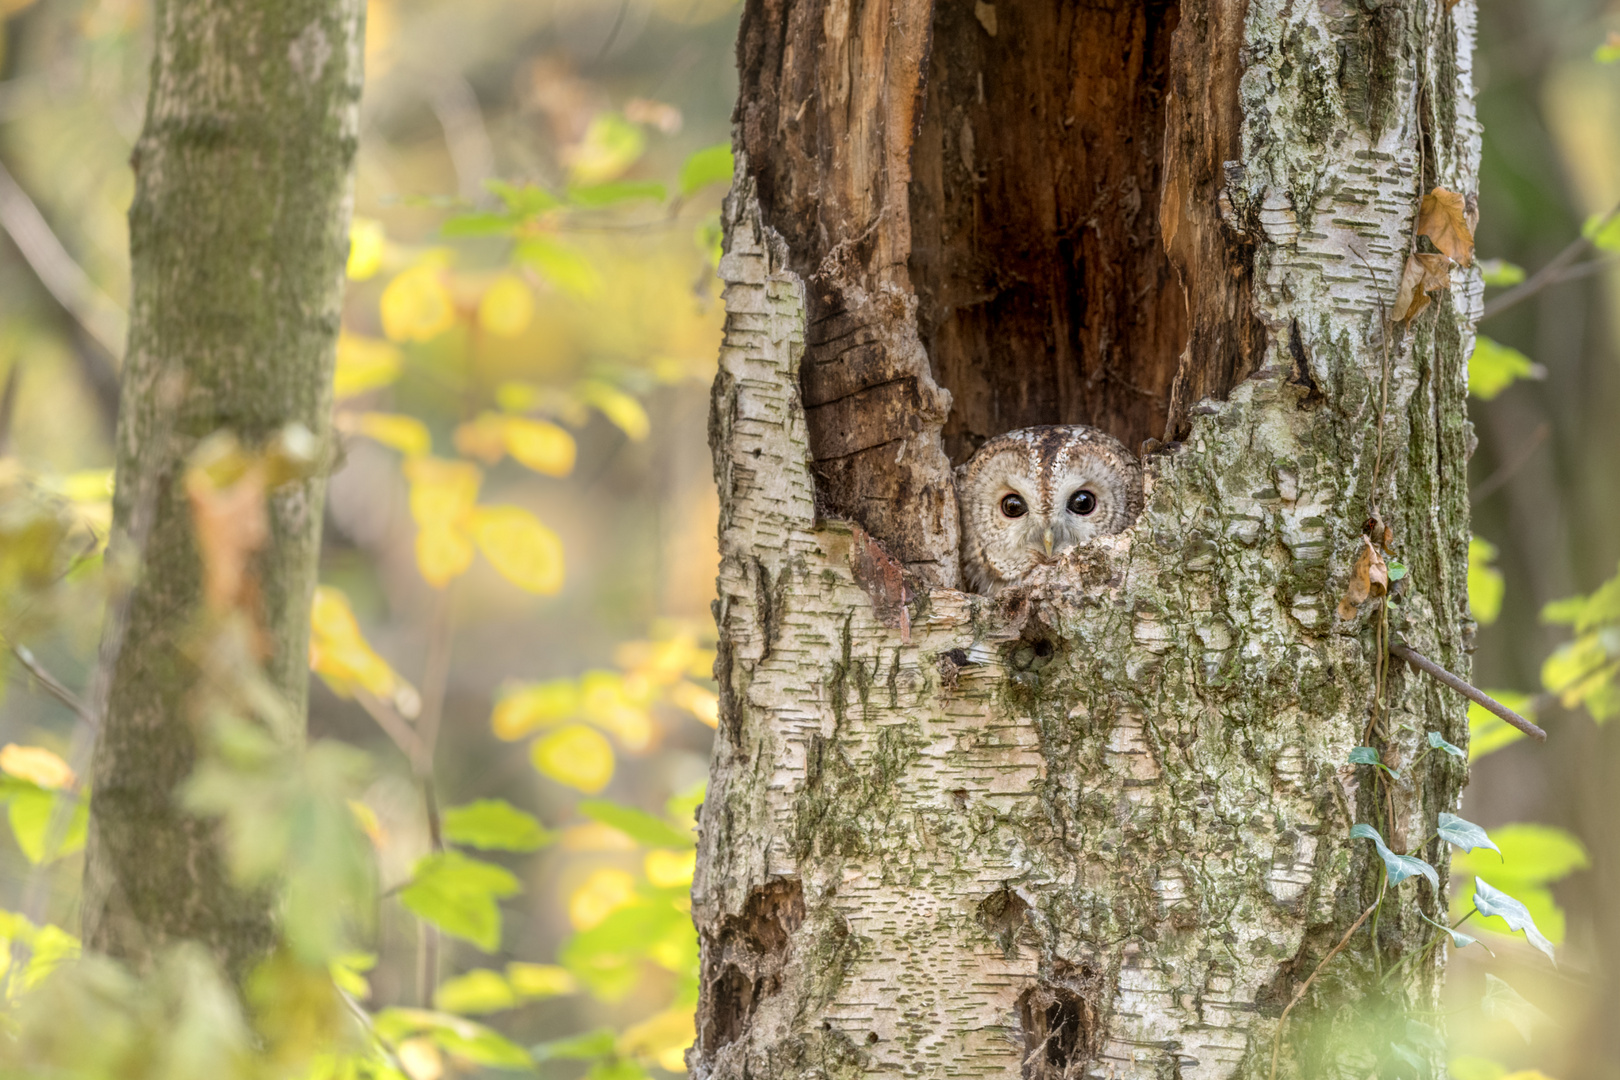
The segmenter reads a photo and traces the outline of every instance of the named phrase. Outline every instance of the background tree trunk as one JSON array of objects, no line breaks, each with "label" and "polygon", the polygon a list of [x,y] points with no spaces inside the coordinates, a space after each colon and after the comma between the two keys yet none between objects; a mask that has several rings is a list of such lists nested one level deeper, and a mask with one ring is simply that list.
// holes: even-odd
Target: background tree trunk
[{"label": "background tree trunk", "polygon": [[[202,437],[226,428],[252,447],[294,420],[323,438],[330,426],[332,362],[339,322],[362,79],[363,0],[159,0],[155,8],[156,48],[145,128],[132,158],[138,183],[130,217],[133,295],[117,437],[114,553],[139,556],[143,566],[128,601],[127,626],[108,629],[120,641],[96,757],[83,919],[87,946],[144,964],[158,948],[180,939],[200,940],[237,975],[272,944],[274,924],[267,896],[240,893],[227,879],[212,825],[183,813],[174,796],[194,761],[194,730],[187,703],[198,675],[180,648],[200,602],[200,569],[182,484],[185,457]],[[280,488],[271,499],[271,536],[257,567],[269,646],[267,673],[301,720],[306,700],[308,613],[315,575],[324,483],[317,478]]]},{"label": "background tree trunk", "polygon": [[[727,325],[710,426],[721,498],[720,659],[722,706],[693,898],[705,965],[692,1070],[697,1077],[997,1076],[1214,1077],[1266,1075],[1279,1013],[1379,892],[1383,866],[1348,827],[1368,821],[1398,850],[1446,865],[1433,820],[1455,806],[1465,767],[1437,753],[1412,770],[1429,732],[1467,742],[1462,699],[1401,669],[1388,672],[1385,713],[1374,712],[1381,628],[1466,675],[1466,363],[1482,287],[1471,269],[1411,323],[1387,324],[1421,196],[1436,185],[1473,196],[1480,147],[1471,102],[1472,3],[1196,0],[931,4],[930,0],[749,0],[741,32],[736,181],[725,213]],[[957,592],[957,517],[949,470],[994,433],[1049,422],[1090,422],[1147,451],[1148,505],[1134,529],[1077,553],[1064,587],[989,599]],[[1279,1076],[1365,1076],[1403,1052],[1435,1058],[1405,1027],[1409,1008],[1434,1008],[1444,950],[1418,955],[1446,900],[1423,881],[1391,893],[1288,1021]],[[1335,611],[1374,509],[1411,572],[1398,600],[1341,619]],[[1387,785],[1346,758],[1370,740],[1402,777]]]}]

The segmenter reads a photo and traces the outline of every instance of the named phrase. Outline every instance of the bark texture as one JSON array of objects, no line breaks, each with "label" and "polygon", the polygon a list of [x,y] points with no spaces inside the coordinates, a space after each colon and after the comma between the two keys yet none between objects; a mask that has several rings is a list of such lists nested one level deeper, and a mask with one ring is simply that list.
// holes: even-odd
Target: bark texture
[{"label": "bark texture", "polygon": [[[237,975],[272,944],[274,927],[268,897],[242,894],[229,883],[211,825],[182,812],[174,789],[189,773],[196,753],[188,700],[197,675],[181,649],[199,601],[201,572],[182,485],[185,457],[202,437],[226,428],[252,447],[295,420],[323,438],[330,426],[332,363],[339,323],[362,78],[363,0],[159,0],[155,10],[156,47],[146,121],[133,158],[137,187],[130,215],[133,296],[117,438],[114,552],[140,559],[97,748],[83,919],[87,945],[140,963],[179,938],[202,941]],[[266,671],[301,718],[306,697],[308,613],[314,583],[324,484],[313,480],[279,488],[270,501],[271,535],[258,569],[270,656]]]},{"label": "bark texture", "polygon": [[[705,960],[692,1072],[697,1077],[1264,1077],[1281,1009],[1378,892],[1382,866],[1348,831],[1359,820],[1445,870],[1434,816],[1455,806],[1465,769],[1439,754],[1410,769],[1432,731],[1466,742],[1464,702],[1416,676],[1390,671],[1383,722],[1372,724],[1380,608],[1336,616],[1370,508],[1377,506],[1411,575],[1387,613],[1390,631],[1455,671],[1466,671],[1466,365],[1481,286],[1472,270],[1412,324],[1386,325],[1421,194],[1436,185],[1472,194],[1479,150],[1470,91],[1471,2],[1344,6],[1333,0],[934,4],[920,0],[750,0],[742,26],[737,178],[725,212],[727,324],[710,425],[721,499],[719,600],[721,714],[693,897]],[[956,592],[955,514],[948,469],[987,436],[1035,422],[1090,422],[1147,449],[1147,508],[1131,531],[1081,548],[1050,583],[993,599]],[[1366,1076],[1393,1061],[1408,1007],[1432,1008],[1441,962],[1414,956],[1445,899],[1423,882],[1390,893],[1377,921],[1328,967],[1285,1031],[1279,1076]],[[1403,776],[1385,791],[1345,761],[1369,737]]]}]

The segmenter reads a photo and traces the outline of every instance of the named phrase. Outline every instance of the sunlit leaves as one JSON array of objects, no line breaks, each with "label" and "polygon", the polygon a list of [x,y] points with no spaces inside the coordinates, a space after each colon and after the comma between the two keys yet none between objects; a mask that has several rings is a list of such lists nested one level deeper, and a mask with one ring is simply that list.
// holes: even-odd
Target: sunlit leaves
[{"label": "sunlit leaves", "polygon": [[342,331],[337,342],[334,388],[335,396],[340,400],[391,384],[399,377],[402,360],[398,347],[389,342],[357,335]]},{"label": "sunlit leaves", "polygon": [[1492,400],[1515,381],[1523,379],[1537,380],[1545,377],[1545,369],[1517,350],[1499,343],[1483,335],[1478,335],[1468,366],[1468,391],[1470,396],[1484,400]]},{"label": "sunlit leaves", "polygon": [[555,837],[531,815],[500,799],[484,799],[460,806],[448,808],[444,811],[442,826],[444,838],[449,842],[482,849],[527,852],[537,850],[551,842]]},{"label": "sunlit leaves", "polygon": [[[1469,741],[1469,760],[1474,761],[1525,737],[1524,733],[1506,722],[1480,704],[1471,702],[1468,707]],[[1513,691],[1496,689],[1487,691],[1491,696],[1519,714],[1534,721],[1536,712],[1534,699],[1529,695]]]},{"label": "sunlit leaves", "polygon": [[478,324],[486,332],[499,337],[517,337],[529,327],[534,315],[534,298],[528,285],[519,277],[513,274],[502,274],[484,292],[480,300],[477,314]]},{"label": "sunlit leaves", "polygon": [[526,591],[542,595],[553,595],[561,589],[564,577],[564,561],[561,541],[553,531],[542,524],[527,510],[511,506],[476,507],[471,516],[470,531],[479,550],[496,570],[511,582]]},{"label": "sunlit leaves", "polygon": [[644,858],[643,869],[650,883],[655,887],[672,889],[691,886],[695,872],[697,854],[695,848],[683,852],[660,849],[649,851]]},{"label": "sunlit leaves", "polygon": [[586,816],[621,832],[643,845],[650,847],[682,849],[691,848],[695,843],[695,838],[688,832],[676,828],[664,821],[637,809],[604,800],[584,800],[578,806],[579,811]]},{"label": "sunlit leaves", "polygon": [[469,567],[474,555],[474,547],[465,527],[475,505],[482,474],[473,464],[422,457],[406,461],[405,475],[410,484],[409,503],[412,516],[418,527],[416,547],[418,566],[427,582],[441,588]]},{"label": "sunlit leaves", "polygon": [[1483,282],[1486,286],[1503,287],[1515,285],[1525,281],[1526,273],[1522,267],[1502,259],[1480,260],[1478,264]]},{"label": "sunlit leaves", "polygon": [[10,779],[0,783],[0,798],[6,803],[8,823],[19,848],[30,863],[37,865],[70,855],[83,848],[87,836],[89,803],[87,794],[61,792],[21,779]]},{"label": "sunlit leaves", "polygon": [[531,747],[531,759],[535,767],[542,775],[587,794],[599,793],[612,778],[615,765],[614,753],[608,741],[594,729],[581,724],[570,724],[539,739]]},{"label": "sunlit leaves", "polygon": [[570,201],[583,208],[599,209],[622,203],[631,203],[641,201],[662,202],[667,196],[667,189],[662,183],[648,181],[620,181],[571,187],[569,191]]},{"label": "sunlit leaves", "polygon": [[530,999],[547,998],[575,993],[578,989],[577,982],[567,970],[559,966],[515,962],[507,965],[506,977],[509,984],[519,997]]},{"label": "sunlit leaves", "polygon": [[569,897],[568,908],[570,920],[576,930],[588,930],[598,925],[616,910],[632,902],[636,895],[635,881],[629,873],[615,868],[600,868],[593,872]]},{"label": "sunlit leaves", "polygon": [[45,747],[20,745],[8,742],[0,751],[0,770],[10,776],[27,781],[43,789],[52,790],[68,786],[74,782],[74,772],[59,755]]},{"label": "sunlit leaves", "polygon": [[659,1013],[627,1029],[618,1040],[618,1050],[626,1056],[652,1058],[664,1068],[673,1071],[684,1071],[684,1052],[695,1039],[694,1011],[691,1007],[678,1006]]},{"label": "sunlit leaves", "polygon": [[577,932],[560,950],[559,960],[595,995],[605,1000],[618,1000],[634,987],[641,977],[640,964],[647,960],[678,975],[695,971],[697,960],[697,944],[684,897],[646,889],[619,900],[606,916]]},{"label": "sunlit leaves", "polygon": [[685,199],[709,184],[731,181],[734,170],[734,157],[729,143],[719,143],[696,151],[687,158],[680,171],[678,184],[680,195]]},{"label": "sunlit leaves", "polygon": [[479,1014],[500,1011],[518,1005],[518,997],[509,983],[500,973],[487,969],[476,969],[442,983],[434,993],[434,1006],[442,1011],[460,1014]]},{"label": "sunlit leaves", "polygon": [[1600,250],[1613,252],[1620,251],[1620,215],[1594,214],[1583,225],[1582,235]]},{"label": "sunlit leaves", "polygon": [[399,894],[401,902],[415,914],[439,927],[444,932],[471,942],[485,952],[495,952],[500,946],[502,919],[497,900],[518,894],[520,888],[517,878],[504,868],[451,851],[426,856],[417,863],[410,883]]},{"label": "sunlit leaves", "polygon": [[1377,830],[1364,823],[1359,823],[1353,826],[1350,833],[1351,838],[1371,839],[1386,868],[1388,885],[1395,886],[1408,878],[1420,875],[1427,879],[1438,890],[1439,884],[1437,871],[1425,861],[1412,856],[1396,854],[1387,845]]},{"label": "sunlit leaves", "polygon": [[719,698],[714,693],[688,682],[680,682],[669,690],[670,701],[689,712],[702,723],[711,728],[717,728],[719,719]]},{"label": "sunlit leaves", "polygon": [[643,154],[646,144],[646,135],[643,129],[618,113],[604,112],[593,119],[579,142],[565,150],[564,161],[569,168],[572,183],[576,185],[595,185],[618,177]]},{"label": "sunlit leaves", "polygon": [[361,688],[382,700],[392,702],[405,717],[415,717],[419,707],[419,699],[414,689],[383,660],[366,641],[345,595],[338,589],[328,586],[317,586],[311,612],[310,666],[337,695],[348,698]]},{"label": "sunlit leaves", "polygon": [[1470,538],[1468,553],[1467,584],[1470,611],[1478,622],[1485,625],[1493,624],[1499,616],[1505,588],[1502,572],[1491,565],[1497,555],[1497,547],[1482,538],[1475,536]]},{"label": "sunlit leaves", "polygon": [[1615,675],[1620,669],[1620,574],[1605,582],[1589,596],[1569,598],[1546,605],[1541,614],[1544,622],[1572,626],[1578,637],[1561,646],[1544,662],[1541,675],[1544,688],[1558,695],[1565,708],[1584,706],[1596,721],[1601,722],[1620,712],[1620,690],[1615,683]]},{"label": "sunlit leaves", "polygon": [[442,268],[429,262],[411,267],[394,278],[385,289],[380,300],[380,314],[384,331],[389,340],[423,342],[431,340],[455,325],[456,315],[454,300],[444,282]]},{"label": "sunlit leaves", "polygon": [[[1461,875],[1485,873],[1502,890],[1509,893],[1524,906],[1542,934],[1555,944],[1563,939],[1565,918],[1547,886],[1590,864],[1585,849],[1575,837],[1562,830],[1547,826],[1523,823],[1494,827],[1491,837],[1499,850],[1499,856],[1475,852],[1453,857],[1453,873]],[[1466,910],[1466,901],[1460,901],[1453,904],[1453,911]]]},{"label": "sunlit leaves", "polygon": [[1553,945],[1538,929],[1530,912],[1522,902],[1490,885],[1484,878],[1476,876],[1473,903],[1483,917],[1500,917],[1512,930],[1523,932],[1527,940],[1550,959],[1556,961]]},{"label": "sunlit leaves", "polygon": [[340,422],[350,426],[357,432],[408,457],[418,457],[431,453],[431,436],[425,424],[413,417],[403,415],[368,412],[356,415],[340,417]]},{"label": "sunlit leaves", "polygon": [[355,281],[363,281],[372,277],[381,269],[386,246],[386,234],[381,223],[373,219],[356,217],[350,228],[350,245],[346,268],[348,278]]},{"label": "sunlit leaves", "polygon": [[650,431],[650,421],[639,401],[609,384],[596,380],[586,380],[577,384],[574,391],[579,398],[599,411],[632,441],[643,441]]},{"label": "sunlit leaves", "polygon": [[444,1052],[467,1060],[475,1064],[495,1068],[528,1069],[533,1060],[528,1052],[487,1026],[447,1013],[419,1009],[391,1008],[380,1011],[374,1018],[375,1029],[380,1037],[392,1043],[401,1043],[413,1036],[426,1035]]},{"label": "sunlit leaves", "polygon": [[552,285],[571,297],[586,299],[596,295],[602,289],[602,276],[590,260],[574,248],[545,235],[535,235],[520,240],[513,252],[513,263],[531,269]]},{"label": "sunlit leaves", "polygon": [[524,737],[542,728],[575,717],[580,710],[581,700],[577,682],[571,679],[560,679],[536,684],[520,684],[506,688],[497,701],[492,714],[492,729],[498,737],[509,741]]},{"label": "sunlit leaves", "polygon": [[455,436],[456,448],[462,453],[494,465],[507,453],[524,466],[544,475],[559,477],[568,475],[574,467],[576,456],[576,442],[566,430],[549,422],[485,411],[473,420],[458,427]]}]

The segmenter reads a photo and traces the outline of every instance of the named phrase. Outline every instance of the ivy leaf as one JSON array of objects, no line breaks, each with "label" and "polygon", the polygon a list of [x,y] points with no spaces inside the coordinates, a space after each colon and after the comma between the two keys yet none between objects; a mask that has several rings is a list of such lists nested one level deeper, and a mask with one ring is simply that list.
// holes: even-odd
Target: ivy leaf
[{"label": "ivy leaf", "polygon": [[1347,758],[1350,763],[1371,765],[1382,770],[1392,777],[1397,777],[1396,773],[1387,766],[1382,763],[1379,751],[1372,747],[1354,747]]},{"label": "ivy leaf", "polygon": [[1485,976],[1486,989],[1482,1002],[1482,1008],[1485,1014],[1491,1018],[1505,1020],[1514,1026],[1526,1041],[1530,1042],[1533,1024],[1546,1019],[1545,1014],[1525,999],[1505,981],[1488,972]]},{"label": "ivy leaf", "polygon": [[411,883],[400,892],[400,899],[409,910],[451,935],[465,939],[486,952],[493,952],[500,947],[502,917],[496,900],[519,893],[520,887],[517,878],[504,868],[450,851],[427,856],[418,862]]},{"label": "ivy leaf", "polygon": [[1395,886],[1410,877],[1422,875],[1437,889],[1439,888],[1438,875],[1434,868],[1424,861],[1415,857],[1396,854],[1386,844],[1378,831],[1369,825],[1362,823],[1353,826],[1350,832],[1351,837],[1371,840],[1386,866],[1388,885]]},{"label": "ivy leaf", "polygon": [[1460,949],[1477,943],[1477,939],[1469,935],[1462,933],[1447,925],[1430,918],[1419,911],[1420,918],[1434,926],[1444,931],[1451,937],[1454,947]]},{"label": "ivy leaf", "polygon": [[[1466,759],[1467,755],[1463,750],[1443,738],[1440,733],[1431,731],[1427,734],[1430,748],[1439,749],[1459,759]],[[1441,814],[1442,821],[1450,815]]]},{"label": "ivy leaf", "polygon": [[684,162],[679,174],[679,188],[682,198],[687,197],[708,184],[731,180],[734,172],[734,157],[729,143],[720,143],[696,151]]},{"label": "ivy leaf", "polygon": [[1473,903],[1482,915],[1488,917],[1501,917],[1513,930],[1523,932],[1528,942],[1541,951],[1556,965],[1556,959],[1552,943],[1540,932],[1525,905],[1518,900],[1495,888],[1482,878],[1476,876]]},{"label": "ivy leaf", "polygon": [[1438,816],[1438,832],[1441,838],[1466,851],[1471,851],[1477,848],[1488,848],[1496,852],[1501,856],[1500,850],[1482,827],[1451,814],[1443,812]]},{"label": "ivy leaf", "polygon": [[445,810],[443,817],[443,834],[450,842],[487,850],[502,850],[524,852],[534,851],[552,842],[555,838],[535,817],[500,799],[486,799]]},{"label": "ivy leaf", "polygon": [[695,839],[687,832],[678,829],[661,819],[640,810],[605,800],[585,800],[578,805],[579,811],[594,820],[618,831],[646,847],[683,849],[695,847]]},{"label": "ivy leaf", "polygon": [[1386,565],[1388,580],[1392,583],[1400,580],[1408,574],[1409,570],[1405,564],[1393,559],[1386,560]]}]

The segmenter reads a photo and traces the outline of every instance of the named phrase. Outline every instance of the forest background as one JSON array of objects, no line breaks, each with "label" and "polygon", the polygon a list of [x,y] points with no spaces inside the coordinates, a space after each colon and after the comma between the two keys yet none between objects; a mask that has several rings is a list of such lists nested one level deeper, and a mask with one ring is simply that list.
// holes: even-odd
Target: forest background
[{"label": "forest background", "polygon": [[[376,1022],[391,1067],[420,1080],[502,1067],[603,1080],[680,1072],[696,990],[697,944],[682,906],[716,706],[710,666],[717,506],[706,447],[708,388],[720,339],[717,207],[728,180],[737,6],[730,0],[370,0],[355,224],[337,379],[343,451],[331,481],[316,608],[310,733],[367,751],[348,812],[374,848],[378,900],[368,948],[333,965],[340,985]],[[1557,969],[1516,937],[1480,935],[1499,957],[1485,969],[1471,948],[1454,954],[1447,1019],[1457,1080],[1492,1080],[1519,1069],[1561,1079],[1620,1076],[1620,829],[1620,726],[1608,723],[1614,613],[1572,627],[1546,604],[1599,589],[1620,561],[1620,310],[1619,231],[1603,219],[1620,199],[1620,13],[1592,0],[1485,1],[1477,69],[1485,144],[1477,241],[1491,283],[1470,405],[1480,444],[1470,466],[1475,518],[1470,587],[1480,627],[1473,680],[1534,712],[1551,737],[1537,747],[1478,716],[1463,816],[1485,826],[1510,859],[1491,879],[1526,902],[1558,949]],[[129,155],[143,116],[152,32],[143,0],[0,0],[0,487],[48,491],[69,505],[83,536],[104,535],[128,269]],[[81,866],[75,829],[52,830],[52,801],[81,799],[83,730],[47,678],[73,689],[90,683],[109,580],[90,555],[37,606],[5,610],[0,760],[11,833],[0,844],[0,933],[12,945],[7,997],[22,1004],[46,968],[74,951]],[[1517,271],[1543,268],[1586,230],[1595,239],[1552,284],[1508,305]],[[440,809],[429,815],[416,779],[430,754]],[[1492,1012],[1490,974],[1530,1004]],[[414,745],[412,722],[438,716],[436,748]],[[246,814],[246,844],[272,845],[268,823]],[[1453,860],[1455,892],[1485,860]],[[454,850],[435,857],[430,815]]]}]

